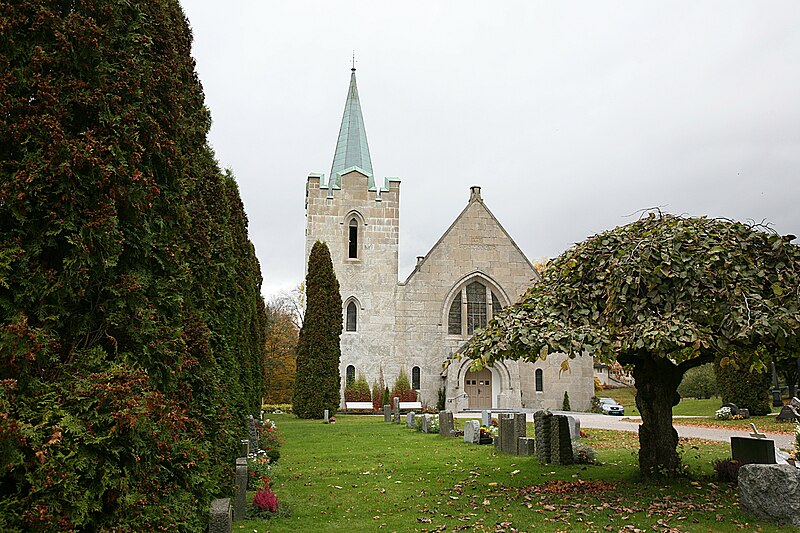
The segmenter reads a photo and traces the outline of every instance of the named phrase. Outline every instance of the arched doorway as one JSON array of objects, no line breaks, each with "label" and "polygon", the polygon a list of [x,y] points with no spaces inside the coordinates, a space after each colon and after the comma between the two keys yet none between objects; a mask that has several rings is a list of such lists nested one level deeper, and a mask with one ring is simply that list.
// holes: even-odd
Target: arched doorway
[{"label": "arched doorway", "polygon": [[492,407],[492,377],[489,369],[485,368],[478,372],[470,372],[466,373],[464,385],[464,391],[467,395],[469,399],[469,408],[474,409],[488,409]]}]

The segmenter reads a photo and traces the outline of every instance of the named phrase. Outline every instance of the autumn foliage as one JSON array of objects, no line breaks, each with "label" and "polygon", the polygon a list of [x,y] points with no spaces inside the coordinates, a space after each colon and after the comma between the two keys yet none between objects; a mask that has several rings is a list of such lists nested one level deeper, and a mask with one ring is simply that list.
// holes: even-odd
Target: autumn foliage
[{"label": "autumn foliage", "polygon": [[277,306],[270,305],[267,309],[269,323],[266,336],[266,349],[264,369],[265,382],[264,397],[264,403],[271,404],[282,404],[291,403],[296,373],[296,348],[298,336],[298,331],[291,314],[284,309]]},{"label": "autumn foliage", "polygon": [[0,518],[1,531],[203,531],[210,499],[227,488],[229,469],[242,430],[241,415],[258,409],[261,391],[265,324],[259,265],[247,236],[247,221],[233,176],[221,172],[205,140],[210,121],[190,52],[192,35],[178,2],[173,0],[22,2],[0,4],[0,261]]}]

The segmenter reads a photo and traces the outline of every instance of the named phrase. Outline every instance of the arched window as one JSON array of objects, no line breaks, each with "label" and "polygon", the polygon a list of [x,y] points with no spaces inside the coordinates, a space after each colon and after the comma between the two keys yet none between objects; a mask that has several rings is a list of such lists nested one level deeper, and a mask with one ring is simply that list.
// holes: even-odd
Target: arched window
[{"label": "arched window", "polygon": [[348,332],[355,332],[357,329],[357,307],[356,303],[351,301],[347,306],[346,311],[346,326],[345,330]]},{"label": "arched window", "polygon": [[535,391],[538,392],[543,392],[543,373],[542,369],[536,369],[535,374]]},{"label": "arched window", "polygon": [[358,259],[358,222],[355,218],[351,218],[348,227],[348,258],[353,259]]},{"label": "arched window", "polygon": [[447,322],[447,331],[449,335],[455,335],[468,336],[473,335],[476,331],[486,327],[490,319],[502,310],[502,302],[499,296],[480,281],[475,280],[463,286],[456,292],[448,309]]},{"label": "arched window", "polygon": [[352,385],[355,381],[355,367],[352,365],[348,365],[346,369],[346,384],[348,385]]},{"label": "arched window", "polygon": [[420,390],[420,379],[421,375],[419,366],[412,367],[412,384],[411,388],[415,390]]}]

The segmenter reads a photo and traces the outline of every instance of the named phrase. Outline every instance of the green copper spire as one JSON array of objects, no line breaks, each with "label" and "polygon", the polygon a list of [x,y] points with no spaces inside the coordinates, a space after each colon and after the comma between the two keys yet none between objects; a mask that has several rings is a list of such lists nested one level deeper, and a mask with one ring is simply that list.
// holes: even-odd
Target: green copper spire
[{"label": "green copper spire", "polygon": [[336,188],[341,186],[340,179],[337,173],[356,166],[372,178],[373,171],[359,98],[356,83],[355,70],[354,66],[351,70],[350,84],[329,180],[329,184]]}]

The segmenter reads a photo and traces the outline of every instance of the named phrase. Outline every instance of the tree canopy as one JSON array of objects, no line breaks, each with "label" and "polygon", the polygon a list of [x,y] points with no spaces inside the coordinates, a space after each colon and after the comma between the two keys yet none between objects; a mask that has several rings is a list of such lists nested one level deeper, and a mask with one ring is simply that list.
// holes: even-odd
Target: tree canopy
[{"label": "tree canopy", "polygon": [[[678,440],[671,426],[671,407],[679,401],[676,389],[685,370],[711,361],[721,353],[723,362],[745,370],[764,370],[771,350],[786,350],[797,346],[800,322],[800,247],[790,243],[794,236],[779,236],[767,228],[722,219],[682,217],[652,212],[633,223],[596,235],[575,246],[545,266],[541,281],[529,289],[520,302],[503,310],[467,346],[462,354],[473,359],[476,367],[505,359],[537,360],[557,351],[574,357],[585,353],[632,366],[637,386],[637,404],[644,418],[640,433],[640,465],[645,474],[660,471],[673,472],[679,467],[675,446]],[[762,345],[767,350],[753,350]]]}]

